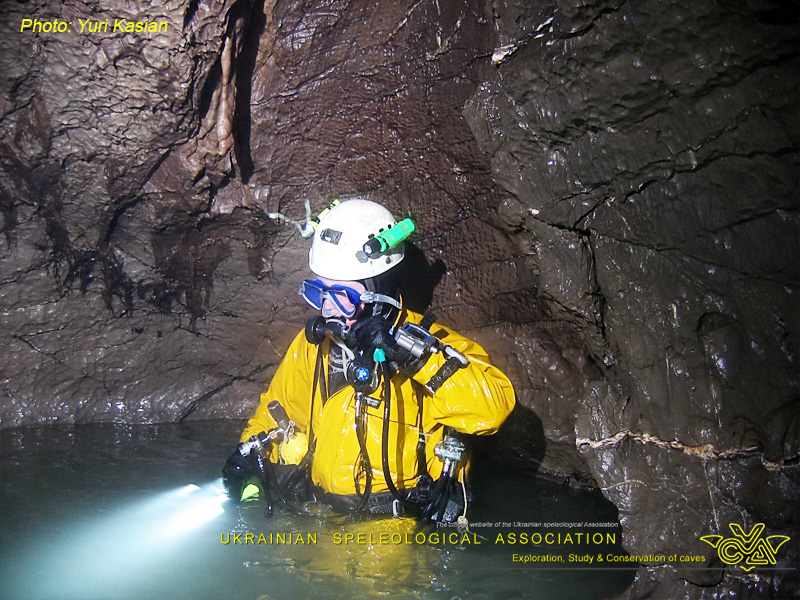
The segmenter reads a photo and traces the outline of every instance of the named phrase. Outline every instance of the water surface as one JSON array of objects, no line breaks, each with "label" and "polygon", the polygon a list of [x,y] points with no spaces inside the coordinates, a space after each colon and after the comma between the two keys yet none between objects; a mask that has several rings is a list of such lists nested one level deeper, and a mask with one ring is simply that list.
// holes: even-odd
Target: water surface
[{"label": "water surface", "polygon": [[[478,497],[467,516],[472,523],[467,539],[454,528],[427,530],[427,543],[415,543],[416,523],[410,519],[367,519],[331,513],[324,505],[309,504],[298,514],[276,507],[275,516],[267,520],[261,503],[237,506],[224,501],[219,482],[220,469],[243,428],[241,421],[201,421],[180,425],[131,426],[93,425],[20,429],[0,432],[0,582],[0,599],[191,599],[216,598],[278,600],[361,598],[414,599],[602,599],[621,592],[631,583],[635,569],[596,563],[597,557],[622,554],[620,529],[606,525],[616,521],[616,510],[598,494],[576,491],[488,463],[477,464],[474,476]],[[616,538],[612,544],[582,543],[598,533]],[[511,544],[509,534],[528,535],[528,543]],[[521,563],[524,556],[552,558],[549,562]],[[569,562],[568,556],[595,557],[592,562]],[[538,531],[540,544],[530,542]]]}]

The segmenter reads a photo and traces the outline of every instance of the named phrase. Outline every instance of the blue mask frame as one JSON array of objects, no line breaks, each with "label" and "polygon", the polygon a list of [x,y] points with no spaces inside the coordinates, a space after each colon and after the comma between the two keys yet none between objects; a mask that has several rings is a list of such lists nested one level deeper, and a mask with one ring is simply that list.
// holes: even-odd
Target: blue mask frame
[{"label": "blue mask frame", "polygon": [[337,284],[330,286],[326,286],[323,282],[318,279],[314,280],[306,279],[301,284],[299,293],[308,304],[317,310],[321,310],[326,299],[330,300],[345,316],[350,317],[354,316],[358,309],[362,301],[362,292],[349,287]]}]

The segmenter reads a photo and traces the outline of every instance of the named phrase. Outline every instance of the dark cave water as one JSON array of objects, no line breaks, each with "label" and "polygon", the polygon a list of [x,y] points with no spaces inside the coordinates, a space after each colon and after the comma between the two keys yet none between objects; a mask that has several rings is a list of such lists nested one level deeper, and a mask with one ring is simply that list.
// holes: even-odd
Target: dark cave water
[{"label": "dark cave water", "polygon": [[[0,537],[0,599],[228,598],[289,600],[311,598],[500,598],[601,599],[621,592],[632,582],[636,564],[607,562],[608,554],[624,556],[614,507],[596,493],[578,492],[492,464],[477,463],[472,476],[479,497],[470,509],[471,544],[441,543],[454,529],[438,529],[439,543],[390,543],[416,533],[412,519],[359,519],[330,513],[323,505],[309,505],[299,516],[277,507],[273,519],[266,519],[260,502],[236,507],[225,501],[218,478],[222,463],[234,445],[242,425],[241,421],[199,421],[181,425],[130,426],[94,425],[7,430],[0,432],[0,506],[3,510]],[[292,539],[316,537],[316,543],[235,543],[247,534],[292,534]],[[509,534],[538,533],[551,543],[510,544]],[[513,556],[561,556],[565,562],[520,563]],[[611,544],[580,543],[590,533],[615,538]],[[595,557],[593,563],[569,562],[569,555]],[[354,535],[353,543],[337,543],[338,536]]]}]

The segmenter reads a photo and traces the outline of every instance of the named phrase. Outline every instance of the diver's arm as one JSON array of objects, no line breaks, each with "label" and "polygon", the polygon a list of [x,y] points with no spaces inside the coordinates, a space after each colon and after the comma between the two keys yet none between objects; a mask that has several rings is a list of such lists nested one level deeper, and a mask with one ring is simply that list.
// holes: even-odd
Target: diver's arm
[{"label": "diver's arm", "polygon": [[308,430],[308,422],[316,348],[307,342],[304,332],[300,331],[292,342],[274,376],[267,391],[261,394],[259,404],[254,415],[248,422],[239,441],[247,441],[252,435],[268,431],[277,426],[268,409],[268,404],[275,399],[282,405],[299,430],[304,432]]},{"label": "diver's arm", "polygon": [[[480,345],[445,327],[434,325],[431,329],[441,342],[450,346],[468,359],[468,364],[456,371],[427,399],[429,414],[432,418],[443,425],[452,427],[463,433],[485,435],[494,434],[516,405],[514,390],[506,375],[490,363],[488,355]],[[442,351],[431,355],[425,364],[413,375],[413,379],[426,386],[443,366],[447,358]]]}]

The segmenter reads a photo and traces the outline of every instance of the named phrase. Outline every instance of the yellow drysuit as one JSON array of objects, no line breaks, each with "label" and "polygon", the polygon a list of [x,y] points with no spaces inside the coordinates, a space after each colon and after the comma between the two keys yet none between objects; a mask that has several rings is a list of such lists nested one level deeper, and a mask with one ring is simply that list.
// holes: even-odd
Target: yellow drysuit
[{"label": "yellow drysuit", "polygon": [[[358,470],[359,445],[355,428],[355,390],[348,385],[330,396],[324,406],[318,385],[312,408],[312,393],[317,352],[323,352],[324,380],[328,381],[328,353],[331,341],[327,339],[319,346],[309,343],[302,330],[292,342],[267,391],[261,395],[260,404],[241,436],[241,441],[246,441],[253,435],[276,426],[266,407],[273,400],[280,402],[299,431],[308,433],[311,418],[316,444],[311,470],[312,481],[328,493],[350,495],[364,489],[364,477],[361,473],[358,489],[355,482]],[[487,354],[478,344],[443,326],[434,323],[430,331],[443,342],[466,356],[470,363],[453,374],[433,395],[423,393],[422,427],[426,435],[427,470],[435,480],[441,472],[443,462],[434,455],[434,447],[443,438],[443,426],[449,426],[463,433],[485,435],[495,433],[514,407],[515,399],[513,388],[507,377],[489,362]],[[389,438],[389,463],[395,485],[399,489],[415,487],[417,474],[417,446],[419,435],[417,393],[408,376],[397,371],[391,381],[391,412]],[[381,465],[381,438],[383,422],[383,404],[378,408],[367,407],[366,445],[373,473],[372,493],[388,491]],[[416,381],[426,385],[446,359],[438,352],[413,376]],[[422,316],[408,311],[406,321],[418,324]],[[372,396],[381,399],[383,382]]]}]

